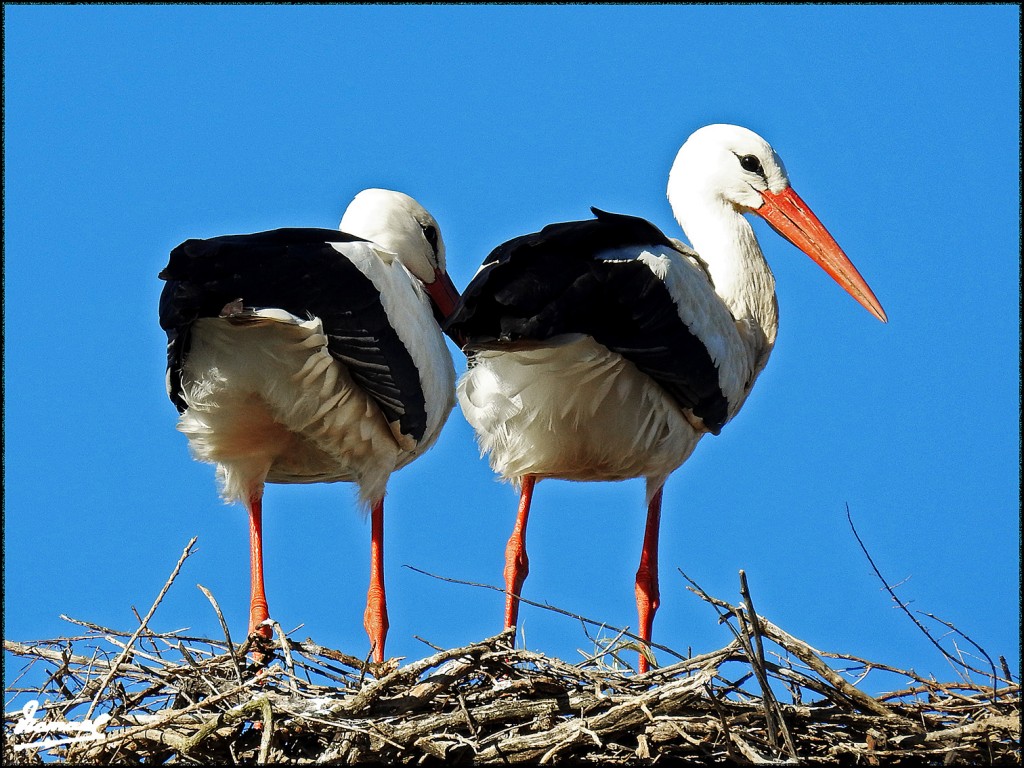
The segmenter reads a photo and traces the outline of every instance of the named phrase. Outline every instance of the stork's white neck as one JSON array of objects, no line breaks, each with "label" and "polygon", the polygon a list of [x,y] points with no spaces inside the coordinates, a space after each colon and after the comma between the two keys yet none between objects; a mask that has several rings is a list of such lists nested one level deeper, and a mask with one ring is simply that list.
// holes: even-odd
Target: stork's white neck
[{"label": "stork's white neck", "polygon": [[771,349],[777,333],[778,317],[774,276],[761,251],[750,222],[733,206],[721,198],[711,198],[692,195],[687,198],[671,200],[675,215],[694,248],[707,265],[716,291],[739,322],[753,325],[761,339],[752,339],[754,358],[760,358]]}]

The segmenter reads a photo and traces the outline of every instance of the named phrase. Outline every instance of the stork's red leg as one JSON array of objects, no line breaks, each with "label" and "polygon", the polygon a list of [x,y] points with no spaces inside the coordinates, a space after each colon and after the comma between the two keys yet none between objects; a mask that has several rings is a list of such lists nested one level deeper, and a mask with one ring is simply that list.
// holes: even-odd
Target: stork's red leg
[{"label": "stork's red leg", "polygon": [[[639,620],[639,636],[646,643],[650,643],[654,616],[660,604],[660,597],[658,579],[658,552],[662,490],[660,486],[652,497],[649,504],[643,546],[638,570],[636,574],[635,591]],[[639,662],[639,670],[642,674],[648,670],[648,660],[642,653]]]},{"label": "stork's red leg", "polygon": [[515,527],[508,541],[505,554],[506,562],[504,571],[506,590],[505,627],[516,627],[519,605],[519,598],[521,590],[529,571],[529,566],[526,548],[526,529],[533,491],[536,479],[534,475],[525,475],[522,479],[521,495]]},{"label": "stork's red leg", "polygon": [[380,663],[384,661],[384,647],[389,626],[387,612],[383,572],[383,548],[384,544],[383,523],[383,499],[379,499],[373,504],[371,512],[371,547],[370,580],[364,617],[364,626],[369,637],[374,661]]},{"label": "stork's red leg", "polygon": [[269,618],[268,605],[265,593],[263,569],[262,525],[262,492],[257,492],[251,496],[248,503],[250,536],[250,579],[251,587],[249,633],[256,632],[269,640],[273,632],[269,626],[260,626],[262,622]]}]

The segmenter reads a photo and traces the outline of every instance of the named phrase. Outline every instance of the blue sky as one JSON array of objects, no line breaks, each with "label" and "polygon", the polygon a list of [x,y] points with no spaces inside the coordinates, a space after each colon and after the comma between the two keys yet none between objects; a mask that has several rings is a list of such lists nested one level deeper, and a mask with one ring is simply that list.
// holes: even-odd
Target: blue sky
[{"label": "blue sky", "polygon": [[[815,646],[951,679],[952,669],[883,592],[845,523],[846,504],[878,565],[912,607],[951,622],[994,655],[1019,665],[1019,9],[1015,6],[667,6],[565,7],[4,6],[5,19],[5,446],[5,636],[25,641],[75,632],[58,614],[128,629],[153,600],[189,538],[199,536],[198,549],[158,612],[153,627],[221,636],[218,623],[196,582],[215,593],[236,635],[245,632],[248,561],[245,511],[219,501],[212,468],[192,461],[164,391],[164,336],[157,323],[158,272],[182,239],[291,226],[334,227],[351,196],[367,186],[389,187],[414,195],[440,221],[454,283],[462,288],[493,246],[551,222],[585,218],[591,205],[647,218],[680,237],[665,197],[668,169],[686,135],[706,123],[735,122],[761,133],[782,156],[792,181],[864,275],[890,315],[886,326],[871,317],[796,249],[754,222],[777,282],[782,324],[774,355],[743,410],[719,437],[707,439],[667,484],[662,531],[662,602],[654,639],[684,652],[716,650],[730,640],[709,607],[686,591],[679,567],[715,596],[738,600],[738,570],[746,570],[757,608],[772,621]],[[517,499],[478,456],[471,430],[456,409],[434,450],[392,478],[387,504],[388,655],[418,658],[430,652],[414,635],[444,647],[464,644],[500,631],[503,597],[490,591],[439,582],[402,567],[405,563],[452,578],[498,584]],[[265,504],[268,597],[272,615],[299,635],[362,656],[368,649],[362,624],[370,533],[348,485],[268,486]],[[529,534],[531,569],[524,596],[621,627],[636,624],[632,585],[643,532],[643,482],[580,485],[546,480],[538,486]],[[527,605],[520,614],[527,647],[571,660],[592,648],[576,622]]]}]

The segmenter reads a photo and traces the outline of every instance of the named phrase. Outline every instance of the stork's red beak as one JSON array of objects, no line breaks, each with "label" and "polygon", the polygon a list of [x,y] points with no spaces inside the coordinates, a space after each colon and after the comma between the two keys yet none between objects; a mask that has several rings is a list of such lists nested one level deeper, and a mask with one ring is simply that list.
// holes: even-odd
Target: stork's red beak
[{"label": "stork's red beak", "polygon": [[438,323],[444,331],[455,343],[461,350],[465,345],[465,341],[460,334],[451,331],[446,328],[446,322],[452,315],[460,299],[460,295],[446,271],[438,268],[435,272],[435,280],[431,283],[424,286],[428,293],[434,306],[434,314]]},{"label": "stork's red beak", "polygon": [[438,268],[435,272],[435,278],[433,282],[424,286],[438,311],[442,316],[441,320],[445,320],[451,315],[461,296],[446,271]]},{"label": "stork's red beak", "polygon": [[852,263],[816,216],[792,188],[788,187],[779,193],[763,192],[764,204],[753,212],[762,217],[780,234],[806,254],[820,266],[856,300],[882,322],[887,322],[887,316],[879,301]]}]

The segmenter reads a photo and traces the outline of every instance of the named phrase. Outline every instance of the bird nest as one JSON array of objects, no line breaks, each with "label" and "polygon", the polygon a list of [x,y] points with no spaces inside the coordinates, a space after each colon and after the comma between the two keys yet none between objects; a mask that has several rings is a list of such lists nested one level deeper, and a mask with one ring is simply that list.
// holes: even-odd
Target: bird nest
[{"label": "bird nest", "polygon": [[[394,660],[377,665],[308,640],[294,641],[276,625],[272,641],[253,636],[234,646],[222,617],[223,640],[149,631],[148,622],[191,548],[191,542],[154,605],[132,633],[69,619],[86,631],[74,637],[28,643],[5,641],[5,649],[33,666],[46,665],[46,682],[37,687],[6,687],[7,699],[28,702],[4,715],[4,764],[53,762],[119,764],[153,763],[424,764],[502,764],[584,762],[638,766],[669,760],[692,765],[792,762],[840,765],[1020,765],[1020,685],[1001,660],[1001,669],[976,669],[959,653],[959,681],[945,683],[851,656],[818,651],[756,613],[741,571],[741,603],[735,605],[711,596],[691,582],[691,589],[716,609],[734,637],[724,648],[636,674],[622,658],[624,650],[638,650],[627,631],[594,641],[594,653],[576,664],[514,647],[512,631],[403,665]],[[881,696],[868,695],[856,683],[872,668],[905,677],[903,688]]]}]

